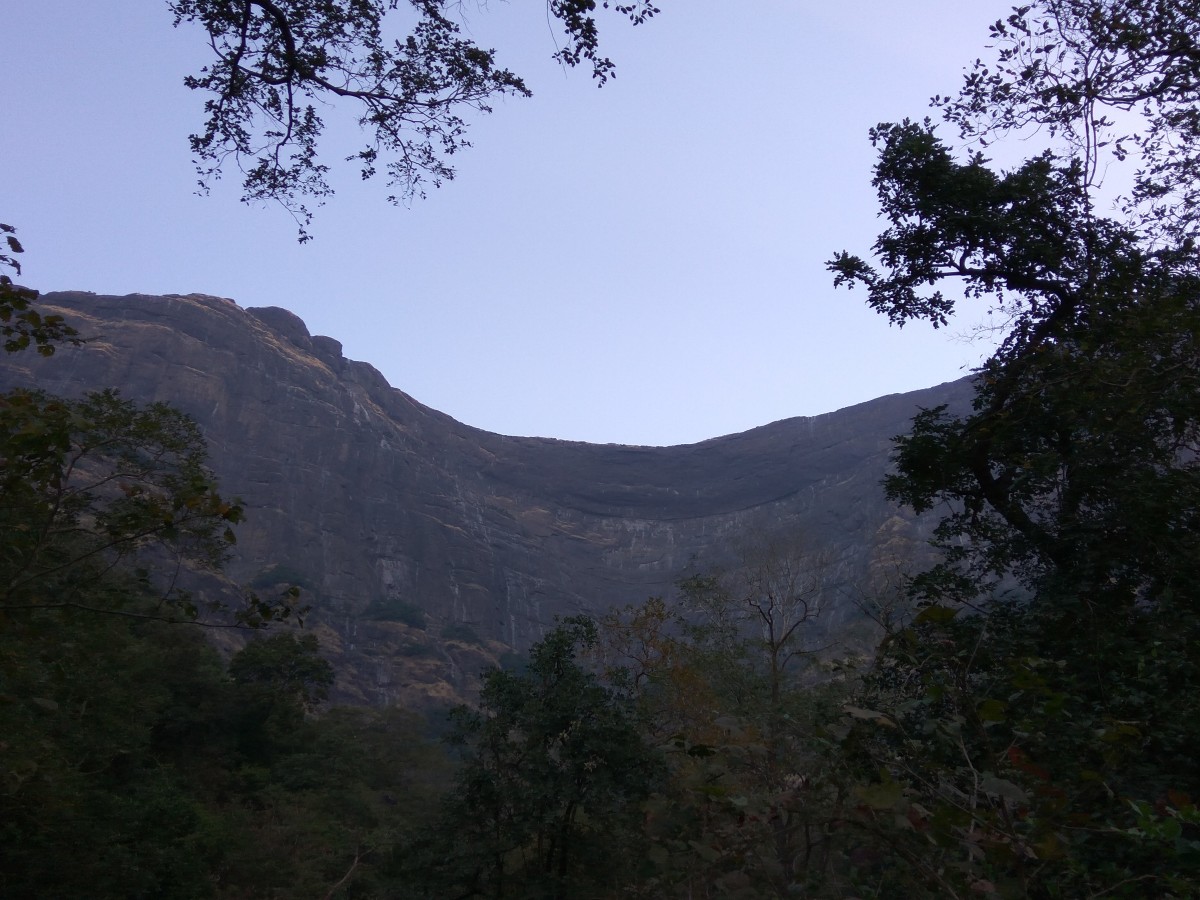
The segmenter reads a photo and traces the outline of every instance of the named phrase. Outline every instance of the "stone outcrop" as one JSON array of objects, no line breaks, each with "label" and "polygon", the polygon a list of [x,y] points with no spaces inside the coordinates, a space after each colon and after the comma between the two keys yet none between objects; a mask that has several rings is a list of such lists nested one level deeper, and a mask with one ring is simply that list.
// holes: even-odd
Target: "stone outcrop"
[{"label": "stone outcrop", "polygon": [[[29,383],[62,395],[111,385],[133,399],[166,401],[194,416],[204,429],[224,492],[242,498],[248,513],[229,574],[244,583],[298,582],[305,588],[326,647],[355,674],[339,682],[343,697],[369,703],[411,699],[414,691],[432,702],[507,647],[525,647],[558,615],[605,609],[665,592],[689,566],[731,563],[731,549],[748,533],[802,533],[833,546],[847,579],[865,570],[882,547],[921,542],[925,527],[890,510],[879,485],[894,437],[919,407],[963,402],[968,390],[963,381],[912,394],[889,396],[826,415],[792,419],[691,445],[663,448],[589,444],[493,434],[464,425],[391,387],[373,366],[345,358],[336,339],[310,335],[302,320],[282,308],[244,309],[230,300],[202,295],[155,297],[54,293],[42,300],[92,340],[82,349],[65,348],[47,360],[26,352],[0,360],[0,387]],[[850,615],[836,612],[827,621],[835,624]]]}]

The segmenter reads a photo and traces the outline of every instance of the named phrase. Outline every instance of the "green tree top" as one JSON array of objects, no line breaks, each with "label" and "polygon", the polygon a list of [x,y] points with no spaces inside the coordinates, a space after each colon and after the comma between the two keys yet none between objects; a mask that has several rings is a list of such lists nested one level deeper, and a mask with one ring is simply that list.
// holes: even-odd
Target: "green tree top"
[{"label": "green tree top", "polygon": [[528,666],[521,672],[495,670],[486,674],[478,710],[456,709],[451,740],[464,748],[465,760],[455,788],[447,798],[438,830],[414,845],[415,881],[425,884],[429,897],[556,898],[600,896],[617,886],[637,856],[633,845],[642,816],[641,803],[648,797],[660,770],[660,762],[638,733],[631,704],[581,665],[579,657],[597,644],[597,631],[590,619],[572,618],[564,621],[531,649]]},{"label": "green tree top", "polygon": [[[183,571],[219,570],[235,540],[232,526],[244,517],[241,505],[222,497],[207,466],[207,448],[197,425],[187,416],[161,403],[140,407],[109,390],[70,401],[34,391],[14,391],[0,396],[0,528],[6,537],[0,548],[0,610],[7,612],[70,608],[194,621],[200,611],[178,579]],[[155,610],[141,608],[138,590],[116,593],[109,603],[94,604],[97,583],[116,573],[134,577],[159,600]],[[291,594],[279,603],[268,603],[251,594],[235,617],[240,624],[255,626],[292,615]]]}]

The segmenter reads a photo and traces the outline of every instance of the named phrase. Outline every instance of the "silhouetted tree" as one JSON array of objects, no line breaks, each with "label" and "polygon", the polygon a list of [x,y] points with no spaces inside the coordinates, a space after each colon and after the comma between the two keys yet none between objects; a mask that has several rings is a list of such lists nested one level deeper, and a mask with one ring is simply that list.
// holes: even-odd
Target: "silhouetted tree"
[{"label": "silhouetted tree", "polygon": [[[1002,321],[1000,346],[976,373],[973,410],[959,417],[940,407],[922,412],[897,444],[896,473],[887,480],[888,495],[920,511],[947,508],[935,535],[945,560],[913,581],[914,595],[928,607],[885,644],[856,728],[878,765],[872,782],[859,786],[862,820],[926,888],[954,897],[980,891],[1008,896],[1192,896],[1200,883],[1199,776],[1193,762],[1200,682],[1194,650],[1200,637],[1200,275],[1194,244],[1200,165],[1200,9],[1196,4],[1129,0],[1040,0],[992,27],[998,60],[970,69],[960,95],[936,101],[964,138],[980,144],[1041,129],[1048,149],[1008,171],[997,171],[977,149],[959,157],[928,122],[879,125],[871,134],[880,151],[874,179],[887,228],[875,243],[875,262],[842,253],[829,262],[839,284],[865,287],[870,304],[899,324],[921,318],[943,326],[960,302],[983,301]],[[1134,162],[1133,188],[1108,216],[1095,199],[1107,166]]]},{"label": "silhouetted tree", "polygon": [[[243,200],[279,202],[298,219],[302,242],[312,215],[305,203],[329,196],[328,167],[318,156],[318,141],[325,126],[318,107],[334,101],[352,105],[368,141],[349,161],[358,162],[364,180],[384,170],[393,202],[401,202],[455,176],[449,157],[468,146],[465,111],[490,112],[494,97],[531,94],[519,76],[497,64],[496,53],[465,38],[451,15],[461,0],[167,0],[177,23],[196,22],[206,31],[216,59],[185,82],[188,87],[207,92],[205,128],[190,137],[204,188],[232,161],[243,173]],[[566,66],[588,63],[599,85],[614,74],[614,63],[600,52],[595,0],[548,0],[546,15],[561,24],[568,42],[554,56]],[[648,0],[611,3],[613,10],[638,25],[659,11]],[[393,39],[398,28],[407,36]]]}]

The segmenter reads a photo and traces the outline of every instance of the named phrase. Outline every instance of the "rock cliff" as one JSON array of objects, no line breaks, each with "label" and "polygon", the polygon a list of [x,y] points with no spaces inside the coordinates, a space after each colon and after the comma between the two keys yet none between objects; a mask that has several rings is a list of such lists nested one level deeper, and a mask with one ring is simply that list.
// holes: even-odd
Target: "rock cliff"
[{"label": "rock cliff", "polygon": [[[894,435],[903,431],[917,407],[963,402],[968,390],[963,381],[911,394],[889,396],[826,415],[792,419],[691,445],[664,448],[590,444],[493,434],[464,425],[391,387],[373,366],[344,358],[336,339],[310,335],[302,320],[282,308],[243,309],[231,300],[201,295],[155,297],[54,293],[42,300],[92,340],[84,348],[64,348],[49,360],[21,353],[0,360],[0,388],[29,383],[63,395],[111,385],[133,399],[166,401],[196,417],[205,432],[224,493],[241,497],[248,513],[229,574],[245,583],[297,582],[306,589],[324,645],[340,665],[339,697],[368,703],[448,699],[506,645],[521,648],[538,638],[555,615],[595,611],[665,593],[688,566],[730,564],[732,548],[748,533],[800,533],[834,546],[842,573],[851,579],[900,543],[920,544],[925,527],[890,510],[879,486]],[[825,623],[835,626],[851,613],[834,610]]]}]

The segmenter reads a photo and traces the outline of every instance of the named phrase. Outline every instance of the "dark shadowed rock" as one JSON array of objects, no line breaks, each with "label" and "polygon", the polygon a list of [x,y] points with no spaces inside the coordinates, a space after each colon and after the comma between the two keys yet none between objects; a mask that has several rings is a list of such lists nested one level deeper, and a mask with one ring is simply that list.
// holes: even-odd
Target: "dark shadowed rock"
[{"label": "dark shadowed rock", "polygon": [[[917,407],[965,402],[965,382],[883,398],[822,416],[792,419],[691,445],[664,448],[590,444],[493,434],[464,425],[391,387],[373,366],[345,359],[336,339],[310,335],[301,319],[281,308],[243,309],[230,300],[201,295],[155,297],[54,293],[43,301],[93,340],[85,348],[64,348],[49,360],[21,353],[0,360],[1,386],[30,382],[61,395],[112,385],[133,399],[166,401],[194,416],[204,429],[224,492],[241,497],[248,512],[229,573],[245,583],[299,582],[309,593],[324,644],[348,673],[339,681],[340,697],[368,702],[442,698],[508,645],[526,647],[559,615],[603,609],[667,592],[689,565],[729,564],[738,541],[748,533],[798,533],[835,547],[844,577],[855,578],[883,554],[922,540],[924,529],[887,506],[880,487],[893,436],[904,431]],[[836,624],[850,614],[834,611],[827,621]],[[457,639],[432,640],[444,631]]]}]

